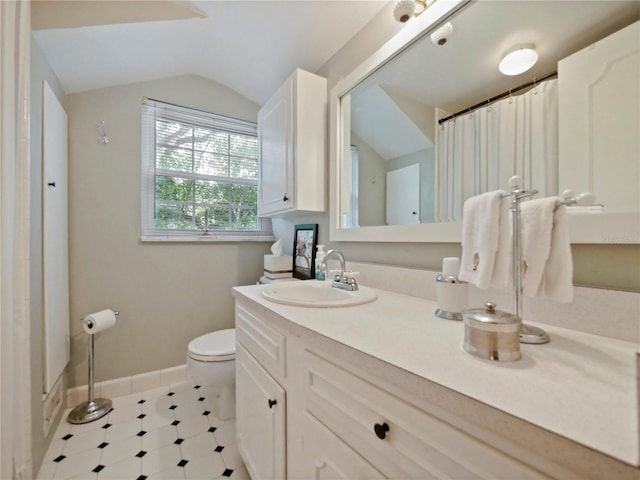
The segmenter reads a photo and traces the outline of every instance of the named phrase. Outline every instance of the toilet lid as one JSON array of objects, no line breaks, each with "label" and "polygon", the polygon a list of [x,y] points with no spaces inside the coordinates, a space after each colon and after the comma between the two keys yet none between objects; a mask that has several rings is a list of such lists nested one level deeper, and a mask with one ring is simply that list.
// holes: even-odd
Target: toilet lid
[{"label": "toilet lid", "polygon": [[189,354],[192,358],[205,361],[221,361],[235,358],[235,329],[226,329],[217,331],[203,335],[194,339],[189,343],[188,348]]}]

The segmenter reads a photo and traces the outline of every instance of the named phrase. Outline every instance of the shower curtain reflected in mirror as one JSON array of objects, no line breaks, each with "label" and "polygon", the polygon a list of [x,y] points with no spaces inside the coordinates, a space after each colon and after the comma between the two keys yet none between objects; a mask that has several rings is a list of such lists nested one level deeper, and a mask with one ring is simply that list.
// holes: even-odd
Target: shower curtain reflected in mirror
[{"label": "shower curtain reflected in mirror", "polygon": [[461,221],[464,201],[468,198],[488,191],[508,189],[508,180],[512,175],[522,176],[524,188],[540,190],[540,196],[558,195],[558,79],[553,79],[537,85],[522,95],[508,97],[498,102],[461,115],[438,126],[436,170],[436,222]]}]

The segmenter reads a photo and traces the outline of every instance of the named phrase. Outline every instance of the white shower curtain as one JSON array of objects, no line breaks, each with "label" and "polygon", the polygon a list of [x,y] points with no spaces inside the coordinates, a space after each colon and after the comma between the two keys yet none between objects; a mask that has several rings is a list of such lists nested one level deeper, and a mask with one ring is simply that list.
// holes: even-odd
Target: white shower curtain
[{"label": "white shower curtain", "polygon": [[31,456],[30,371],[29,333],[30,325],[29,292],[29,157],[28,113],[30,24],[30,6],[28,1],[0,1],[0,239],[0,475],[2,479],[28,479],[33,478]]},{"label": "white shower curtain", "polygon": [[461,221],[463,203],[469,197],[492,190],[509,189],[508,181],[512,175],[521,175],[524,188],[540,190],[540,196],[557,195],[558,173],[558,116],[557,79],[541,83],[522,95],[510,97],[443,123],[438,129],[436,169],[436,222]]}]

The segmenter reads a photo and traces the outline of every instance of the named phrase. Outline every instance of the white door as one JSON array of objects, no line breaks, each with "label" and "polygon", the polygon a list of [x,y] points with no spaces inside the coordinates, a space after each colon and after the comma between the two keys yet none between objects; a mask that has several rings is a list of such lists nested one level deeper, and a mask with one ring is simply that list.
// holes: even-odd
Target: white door
[{"label": "white door", "polygon": [[595,194],[597,202],[605,204],[605,210],[609,212],[638,211],[640,203],[640,21],[631,25],[560,61],[558,65],[559,81],[559,151],[560,155],[559,192],[569,188],[577,194],[587,191]]},{"label": "white door", "polygon": [[68,267],[68,212],[67,137],[67,115],[49,85],[44,81],[43,88],[43,263],[44,283],[43,287],[44,303],[44,368],[45,372],[44,393],[49,392],[64,369],[70,358]]},{"label": "white door", "polygon": [[280,386],[241,345],[237,343],[236,362],[236,420],[238,447],[253,480],[272,479],[285,479],[286,448],[285,441],[285,392]]},{"label": "white door", "polygon": [[420,167],[418,163],[410,166],[388,172],[386,184],[387,191],[386,206],[386,221],[387,225],[409,224],[416,224],[420,223]]}]

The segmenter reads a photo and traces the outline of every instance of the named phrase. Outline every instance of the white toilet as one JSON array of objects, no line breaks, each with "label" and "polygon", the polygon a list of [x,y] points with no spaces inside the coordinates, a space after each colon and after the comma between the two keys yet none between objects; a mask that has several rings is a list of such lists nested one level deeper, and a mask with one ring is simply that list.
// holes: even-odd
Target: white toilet
[{"label": "white toilet", "polygon": [[215,415],[222,420],[235,418],[235,329],[225,329],[206,334],[194,339],[188,344],[187,361],[187,367],[191,379],[199,385],[214,387],[215,397],[213,408]]}]

